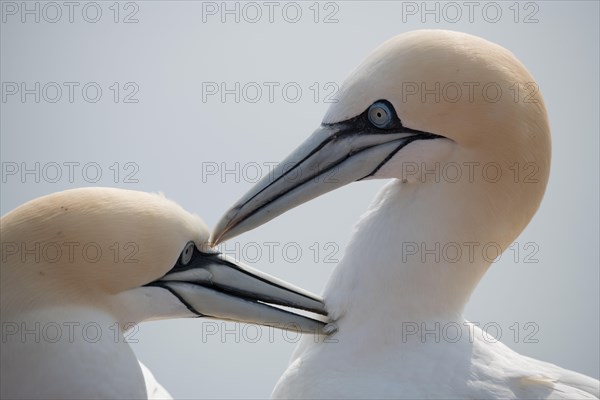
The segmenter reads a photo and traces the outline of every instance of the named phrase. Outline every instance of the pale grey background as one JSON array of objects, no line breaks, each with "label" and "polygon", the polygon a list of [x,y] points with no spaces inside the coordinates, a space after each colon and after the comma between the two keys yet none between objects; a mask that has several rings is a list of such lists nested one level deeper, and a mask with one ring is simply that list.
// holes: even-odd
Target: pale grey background
[{"label": "pale grey background", "polygon": [[[102,17],[98,23],[87,23],[82,17],[83,2],[75,11],[73,24],[65,14],[57,23],[22,21],[8,14],[1,25],[1,82],[81,82],[97,82],[104,91],[98,103],[87,103],[76,88],[74,102],[69,103],[66,91],[56,104],[11,96],[1,104],[1,155],[4,170],[11,163],[46,166],[53,162],[98,163],[104,175],[95,184],[78,169],[71,183],[64,166],[62,178],[54,184],[43,178],[7,176],[2,183],[1,214],[28,200],[51,192],[82,186],[113,186],[146,191],[162,191],[213,226],[225,209],[250,188],[255,172],[253,165],[279,161],[318,125],[329,104],[323,102],[325,83],[341,81],[374,47],[395,34],[419,28],[445,28],[473,33],[503,45],[515,53],[536,77],[546,100],[553,131],[553,163],[549,186],[541,208],[517,242],[537,242],[539,263],[524,263],[524,257],[503,256],[485,276],[467,307],[466,317],[482,324],[495,321],[502,329],[502,341],[521,353],[599,377],[598,85],[598,2],[538,2],[537,23],[523,23],[524,16],[535,9],[521,3],[518,23],[513,20],[513,2],[496,2],[504,13],[497,23],[486,22],[481,11],[485,3],[479,3],[471,22],[463,4],[461,21],[452,23],[403,15],[401,2],[336,2],[338,23],[322,23],[325,13],[336,9],[321,2],[319,23],[313,22],[312,2],[298,3],[303,13],[298,24],[284,21],[281,11],[285,3],[280,3],[270,24],[265,5],[261,21],[254,23],[210,16],[203,23],[202,2],[137,1],[137,23],[113,23],[112,2],[101,3]],[[135,335],[135,352],[176,398],[243,398],[268,396],[294,348],[295,337],[264,329],[255,344],[256,329],[229,323],[224,339],[221,321],[175,320],[143,324]],[[355,183],[292,211],[269,224],[232,241],[224,250],[262,269],[318,293],[322,290],[335,264],[324,257],[333,251],[333,261],[341,257],[352,227],[384,181]],[[281,83],[271,104],[264,86],[263,98],[253,103],[228,96],[224,104],[216,95],[202,102],[202,82]],[[109,87],[113,82],[138,84],[137,104],[114,102]],[[203,162],[233,167],[239,161],[240,173],[202,178]],[[280,88],[287,82],[298,82],[304,93],[296,104],[283,99]],[[127,161],[138,165],[137,183],[126,183],[123,175]],[[538,325],[537,343],[523,342],[527,321]],[[317,81],[322,90],[317,103],[309,87]],[[119,161],[122,175],[115,180],[110,166]],[[122,2],[120,19],[134,9]],[[278,242],[272,258],[265,242]],[[509,328],[519,322],[519,341]],[[313,242],[321,249],[315,263]],[[218,334],[202,337],[211,329],[219,329]]]}]

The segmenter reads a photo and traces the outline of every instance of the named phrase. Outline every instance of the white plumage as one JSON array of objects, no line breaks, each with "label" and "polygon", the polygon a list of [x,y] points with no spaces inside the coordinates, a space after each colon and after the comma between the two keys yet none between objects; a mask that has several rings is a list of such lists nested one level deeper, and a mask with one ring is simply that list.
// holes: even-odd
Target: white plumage
[{"label": "white plumage", "polygon": [[[599,398],[599,381],[516,353],[466,321],[462,311],[475,287],[494,259],[482,250],[490,246],[506,250],[533,217],[542,199],[550,170],[551,147],[550,130],[543,99],[533,77],[511,52],[491,42],[463,33],[436,30],[411,32],[392,38],[379,47],[348,77],[317,131],[281,164],[286,166],[256,185],[222,217],[212,235],[215,244],[254,228],[304,202],[356,180],[385,178],[394,180],[384,187],[357,225],[345,255],[331,277],[324,294],[329,314],[339,329],[326,343],[303,339],[274,390],[274,398]],[[534,179],[516,178],[510,171],[514,168],[534,167]],[[442,176],[440,170],[450,166],[461,175]],[[451,244],[455,253],[439,254]],[[514,87],[528,88],[514,97]]]},{"label": "white plumage", "polygon": [[[211,251],[207,246],[208,231],[201,219],[160,195],[112,188],[83,188],[56,193],[30,201],[3,216],[1,220],[2,260],[0,279],[2,338],[0,345],[0,396],[7,399],[58,398],[63,399],[122,398],[127,399],[170,398],[167,391],[156,381],[148,369],[139,363],[125,338],[125,332],[136,324],[150,320],[173,318],[208,317],[274,326],[319,333],[324,323],[270,305],[279,305],[324,313],[321,301],[307,292]],[[182,332],[174,332],[164,339],[167,344],[178,339]]]}]

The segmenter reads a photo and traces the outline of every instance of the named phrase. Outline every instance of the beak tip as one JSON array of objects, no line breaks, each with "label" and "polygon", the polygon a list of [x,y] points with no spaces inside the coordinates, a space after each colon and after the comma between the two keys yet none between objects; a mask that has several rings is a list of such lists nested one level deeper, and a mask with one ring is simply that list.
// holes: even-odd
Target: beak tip
[{"label": "beak tip", "polygon": [[223,236],[223,232],[216,232],[218,233],[213,232],[210,237],[208,241],[208,245],[213,248],[222,243],[224,239]]},{"label": "beak tip", "polygon": [[210,236],[209,242],[211,246],[215,246],[237,235],[242,232],[236,233],[232,235],[231,232],[236,230],[232,228],[238,227],[240,221],[239,221],[237,217],[241,208],[241,205],[234,205],[224,214],[217,223],[212,232]]},{"label": "beak tip", "polygon": [[209,239],[209,243],[212,248],[238,235],[242,232],[240,232],[236,229],[236,225],[226,226],[229,224],[221,224],[219,223],[212,232]]},{"label": "beak tip", "polygon": [[219,238],[215,237],[214,231],[210,236],[207,243],[210,248],[214,247],[219,244]]},{"label": "beak tip", "polygon": [[212,231],[209,239],[209,243],[211,247],[215,246],[226,240],[227,234],[229,230],[231,221],[227,216],[223,216],[219,221],[215,227]]}]

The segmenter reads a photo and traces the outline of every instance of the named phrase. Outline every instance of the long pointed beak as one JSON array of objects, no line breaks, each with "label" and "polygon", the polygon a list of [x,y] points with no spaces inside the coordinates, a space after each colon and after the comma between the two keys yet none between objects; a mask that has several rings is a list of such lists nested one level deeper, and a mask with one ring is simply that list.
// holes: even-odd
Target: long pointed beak
[{"label": "long pointed beak", "polygon": [[183,266],[179,263],[162,278],[147,285],[158,286],[170,291],[174,295],[194,314],[203,317],[238,321],[300,331],[304,333],[326,334],[324,322],[277,307],[282,306],[327,315],[323,302],[318,296],[265,273],[255,270],[219,253],[206,253],[194,248],[194,253],[189,263]]},{"label": "long pointed beak", "polygon": [[215,245],[261,225],[289,210],[316,197],[352,182],[370,177],[397,152],[414,140],[440,137],[435,135],[408,129],[401,132],[371,132],[355,129],[354,125],[337,124],[329,125],[323,124],[298,148],[273,170],[273,173],[265,177],[228,210],[217,224],[211,236],[211,244]]}]

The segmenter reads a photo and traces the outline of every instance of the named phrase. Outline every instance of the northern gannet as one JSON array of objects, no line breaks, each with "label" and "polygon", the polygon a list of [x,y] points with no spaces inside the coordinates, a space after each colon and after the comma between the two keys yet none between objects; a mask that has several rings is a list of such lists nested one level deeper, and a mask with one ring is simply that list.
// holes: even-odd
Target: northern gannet
[{"label": "northern gannet", "polygon": [[[489,256],[481,249],[488,245],[505,250],[528,224],[542,200],[550,170],[551,148],[550,130],[543,98],[532,76],[514,55],[495,43],[464,33],[439,30],[427,30],[404,33],[383,43],[347,78],[339,93],[338,102],[331,105],[319,128],[281,164],[281,168],[254,186],[219,221],[210,240],[215,244],[261,225],[296,206],[339,187],[358,180],[390,178],[356,226],[346,252],[323,292],[329,315],[338,327],[334,343],[302,341],[272,395],[280,398],[599,398],[599,380],[518,354],[499,342],[486,341],[480,329],[463,319],[463,309],[475,287],[497,254]],[[511,168],[535,170],[531,179],[511,173]],[[451,167],[452,175],[439,173]],[[451,253],[439,255],[444,248]]]},{"label": "northern gannet", "polygon": [[[0,307],[2,328],[0,385],[2,398],[55,398],[59,399],[116,398],[136,399],[168,396],[167,392],[153,380],[152,374],[138,362],[123,335],[123,331],[142,321],[167,318],[208,317],[254,323],[309,332],[321,332],[322,322],[275,307],[269,303],[325,314],[321,299],[309,293],[210,250],[207,244],[209,232],[202,220],[161,195],[112,188],[82,188],[55,193],[32,200],[1,217],[2,263],[0,270],[1,294]],[[177,340],[178,332],[164,340]]]}]

